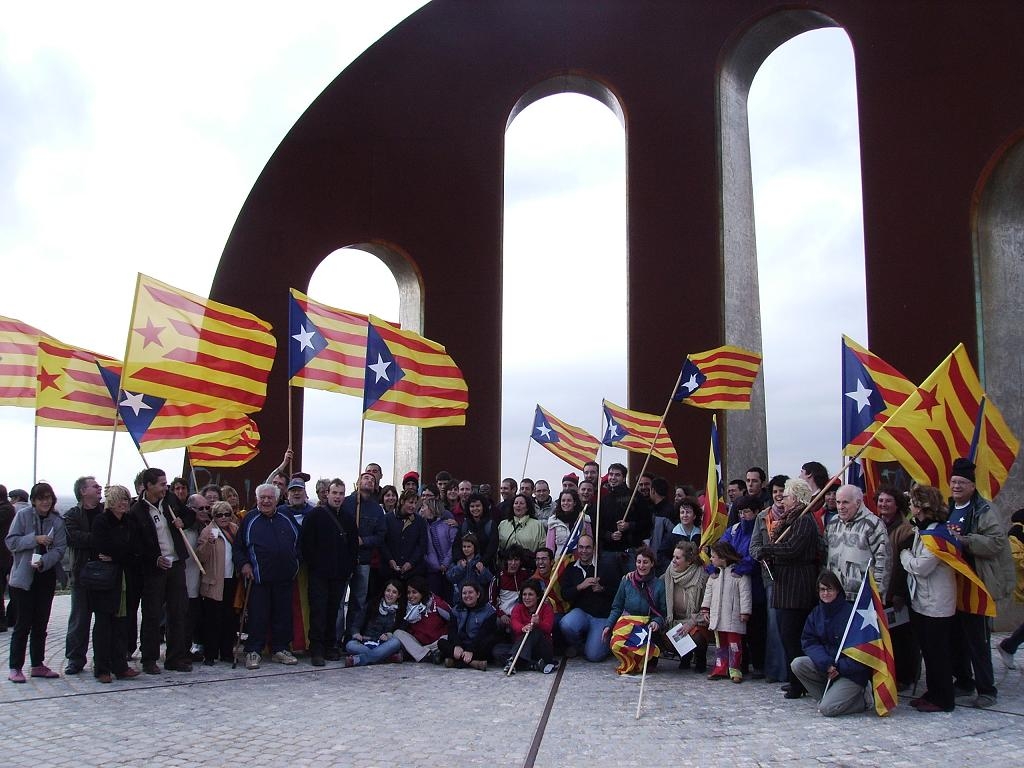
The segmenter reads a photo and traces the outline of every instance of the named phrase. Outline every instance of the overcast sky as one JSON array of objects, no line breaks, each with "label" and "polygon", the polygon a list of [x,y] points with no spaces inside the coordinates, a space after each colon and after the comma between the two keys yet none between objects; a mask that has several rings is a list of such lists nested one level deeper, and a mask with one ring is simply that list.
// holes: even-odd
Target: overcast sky
[{"label": "overcast sky", "polygon": [[[305,6],[282,17],[276,6],[182,3],[170,12],[127,3],[10,6],[0,33],[0,251],[7,288],[0,313],[29,323],[64,341],[121,358],[137,270],[197,294],[207,295],[223,245],[245,198],[276,146],[305,108],[348,63],[422,2],[369,3],[352,1]],[[832,29],[802,35],[774,53],[755,79],[750,104],[771,471],[792,474],[810,457],[836,468],[839,457],[839,343],[843,331],[867,344],[864,302],[863,242],[852,49],[843,31]],[[547,312],[538,297],[552,286],[573,286],[558,302],[625,290],[625,135],[611,111],[584,96],[564,95],[539,101],[517,117],[507,134],[504,296],[518,308],[505,316],[501,476],[521,474],[535,403],[597,434],[602,396],[625,405],[625,316],[602,310],[584,329],[571,311]],[[357,468],[359,400],[307,390],[304,468],[312,474],[352,478]],[[345,251],[327,257],[307,290],[313,298],[338,307],[395,318],[399,299],[392,277],[374,257]],[[78,474],[106,475],[111,436],[98,432],[40,429],[38,474],[65,496]],[[33,411],[0,407],[0,481],[12,487],[32,482]],[[392,468],[392,426],[368,423],[366,460],[377,459],[391,477]],[[569,468],[534,443],[526,473],[555,480]],[[140,465],[130,440],[121,434],[115,454],[114,481],[128,482]],[[707,435],[673,435],[679,452],[707,454]],[[345,292],[354,269],[382,288],[373,296]],[[182,451],[149,455],[150,462],[177,473]],[[622,451],[605,450],[605,462],[623,459]],[[678,371],[664,371],[666,396]],[[582,388],[574,367],[590,370]],[[285,446],[262,446],[276,456]],[[663,403],[632,406],[661,410]]]}]

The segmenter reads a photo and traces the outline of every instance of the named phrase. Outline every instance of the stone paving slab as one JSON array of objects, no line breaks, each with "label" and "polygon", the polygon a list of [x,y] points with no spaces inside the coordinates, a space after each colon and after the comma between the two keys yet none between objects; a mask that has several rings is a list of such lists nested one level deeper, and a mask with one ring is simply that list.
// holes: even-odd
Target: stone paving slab
[{"label": "stone paving slab", "polygon": [[[339,662],[315,669],[304,660],[292,668],[270,663],[253,672],[223,664],[102,685],[94,680],[88,667],[80,676],[15,684],[0,680],[0,717],[8,766],[146,765],[305,766],[523,766],[552,687],[558,685],[535,765],[563,768],[597,760],[621,766],[701,763],[736,768],[770,765],[902,766],[953,765],[1018,766],[1024,750],[1024,672],[1007,670],[994,658],[1000,702],[993,710],[959,708],[952,714],[923,715],[904,705],[884,720],[872,712],[835,719],[820,718],[811,699],[784,700],[778,685],[749,680],[737,685],[678,670],[668,658],[647,681],[641,718],[634,719],[640,679],[614,675],[614,664],[569,660],[561,676],[521,673],[507,680],[498,669],[482,672],[408,663],[345,670]],[[62,671],[64,637],[69,597],[56,597],[47,648],[47,664]],[[8,653],[10,632],[0,635],[0,656]]]}]

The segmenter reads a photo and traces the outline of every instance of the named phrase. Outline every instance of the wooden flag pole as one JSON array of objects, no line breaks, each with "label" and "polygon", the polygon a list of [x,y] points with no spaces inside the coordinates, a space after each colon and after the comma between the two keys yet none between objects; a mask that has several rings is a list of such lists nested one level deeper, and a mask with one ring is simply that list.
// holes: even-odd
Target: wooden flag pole
[{"label": "wooden flag pole", "polygon": [[[638,477],[643,475],[646,470],[655,449],[656,441],[659,438],[672,403],[681,381],[682,371],[682,366],[678,376],[660,420],[654,436],[651,441],[650,447],[646,455]],[[638,480],[635,480],[633,490],[626,508],[621,521],[625,521],[631,509],[638,490]]]},{"label": "wooden flag pole", "polygon": [[[33,469],[32,473],[33,479],[33,485],[36,484],[38,476],[37,470],[38,452],[38,424],[34,425],[33,446]],[[108,476],[108,486],[109,484],[109,474]],[[1,596],[0,599],[4,599]]]},{"label": "wooden flag pole", "polygon": [[600,527],[601,493],[601,468],[603,465],[603,442],[599,444],[598,463],[598,471],[597,486],[595,490],[595,518],[593,526],[594,538],[594,550],[595,576],[598,561],[599,549]]},{"label": "wooden flag pole", "polygon": [[193,462],[192,464],[190,453],[188,447],[186,447],[186,458],[188,462],[189,469],[192,485],[196,493],[200,492],[199,491],[198,483]]},{"label": "wooden flag pole", "polygon": [[642,701],[648,666],[648,662],[653,634],[655,634],[648,629],[647,641],[645,645],[645,652],[640,691],[636,710],[635,719],[638,720],[640,716]]},{"label": "wooden flag pole", "polygon": [[358,460],[358,464],[355,483],[356,506],[355,523],[358,538],[359,523],[360,521],[360,504],[361,500],[360,485],[360,480],[362,472],[364,443],[365,423],[365,416],[361,414]]},{"label": "wooden flag pole", "polygon": [[533,443],[532,432],[530,437],[528,437],[527,447],[525,455],[522,474],[520,475],[520,479],[527,477],[526,473],[527,469],[528,459],[531,445],[532,441]]},{"label": "wooden flag pole", "polygon": [[[184,534],[184,528],[180,529],[179,528],[180,534],[191,557],[194,561],[203,575],[207,574],[195,551],[188,539]],[[169,504],[168,508],[173,522],[180,519],[175,513]]]},{"label": "wooden flag pole", "polygon": [[[542,596],[538,602],[537,607],[531,618],[531,626],[535,620],[548,597],[557,579],[558,571],[566,556],[566,549],[564,546],[557,562],[553,568],[547,585]],[[513,658],[506,676],[510,677],[513,673],[528,636],[533,627],[526,632]],[[585,519],[585,509],[581,511],[567,541],[571,541],[576,534]],[[597,572],[597,567],[595,561],[595,577]]]}]

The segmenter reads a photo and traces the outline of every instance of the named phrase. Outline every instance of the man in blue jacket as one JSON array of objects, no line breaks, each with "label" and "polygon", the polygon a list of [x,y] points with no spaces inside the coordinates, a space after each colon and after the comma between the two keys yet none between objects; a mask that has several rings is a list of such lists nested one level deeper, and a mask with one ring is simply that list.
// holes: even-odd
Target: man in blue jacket
[{"label": "man in blue jacket", "polygon": [[246,514],[233,543],[233,559],[235,567],[246,581],[251,583],[248,607],[248,635],[244,647],[247,669],[259,669],[261,654],[270,627],[272,660],[292,666],[298,662],[288,649],[292,633],[292,597],[293,583],[299,568],[300,528],[291,515],[278,510],[279,489],[273,484],[263,484],[256,488],[257,507]]},{"label": "man in blue jacket", "polygon": [[[819,710],[823,716],[831,717],[862,712],[866,709],[865,688],[871,677],[871,670],[863,664],[838,652],[854,605],[846,600],[843,586],[833,572],[825,570],[818,577],[819,604],[807,618],[801,638],[802,649],[806,655],[795,658],[792,663],[792,670],[811,696],[820,701]],[[790,690],[786,698],[796,698],[804,693]]]}]

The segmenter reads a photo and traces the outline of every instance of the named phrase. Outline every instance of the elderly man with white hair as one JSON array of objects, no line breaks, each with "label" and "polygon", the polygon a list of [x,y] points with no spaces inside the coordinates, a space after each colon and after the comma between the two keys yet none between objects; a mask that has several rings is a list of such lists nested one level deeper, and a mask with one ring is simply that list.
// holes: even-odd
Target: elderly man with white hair
[{"label": "elderly man with white hair", "polygon": [[825,531],[828,550],[826,565],[839,579],[843,586],[847,601],[855,600],[866,570],[870,562],[879,593],[884,596],[888,587],[892,561],[891,545],[884,521],[869,510],[863,503],[863,492],[855,485],[842,485],[836,493],[837,514],[828,524]]}]

